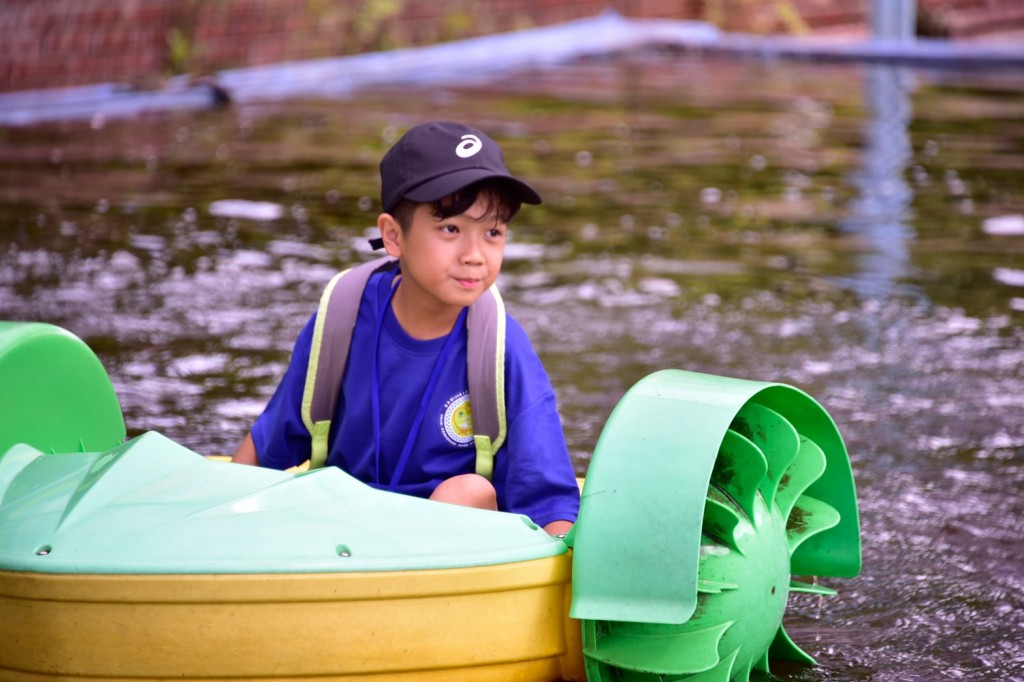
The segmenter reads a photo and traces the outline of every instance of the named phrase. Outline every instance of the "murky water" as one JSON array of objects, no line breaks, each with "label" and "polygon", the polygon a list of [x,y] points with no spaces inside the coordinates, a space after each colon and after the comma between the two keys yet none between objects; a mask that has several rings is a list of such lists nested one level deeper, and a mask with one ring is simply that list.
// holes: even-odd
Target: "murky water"
[{"label": "murky water", "polygon": [[[167,113],[129,121],[91,120],[0,131],[0,319],[45,320],[69,328],[95,348],[115,381],[132,435],[153,428],[202,453],[231,452],[269,395],[327,277],[363,256],[363,234],[378,212],[376,162],[404,127],[431,117],[472,121],[502,140],[511,169],[531,179],[547,200],[519,217],[501,283],[508,305],[530,334],[553,378],[577,470],[583,474],[604,420],[624,391],[647,373],[669,367],[795,384],[817,398],[832,414],[847,440],[860,493],[865,567],[859,579],[831,581],[839,597],[793,597],[786,625],[796,641],[818,658],[820,667],[779,669],[780,680],[1021,680],[1024,672],[1024,340],[1024,77],[1003,73],[940,73],[881,66],[831,66],[649,54],[509,76],[487,87],[365,92],[355,100],[287,102],[198,113]],[[262,219],[239,217],[225,199],[271,202]]]}]

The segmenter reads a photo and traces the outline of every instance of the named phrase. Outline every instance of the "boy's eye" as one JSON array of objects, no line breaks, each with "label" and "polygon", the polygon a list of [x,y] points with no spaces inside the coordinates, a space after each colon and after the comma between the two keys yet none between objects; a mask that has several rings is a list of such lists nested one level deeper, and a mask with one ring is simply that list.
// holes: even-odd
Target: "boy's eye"
[{"label": "boy's eye", "polygon": [[500,238],[504,236],[504,228],[492,228],[487,231],[487,236],[493,238]]},{"label": "boy's eye", "polygon": [[459,231],[458,227],[452,224],[445,224],[440,227],[441,231],[447,234],[457,234]]}]

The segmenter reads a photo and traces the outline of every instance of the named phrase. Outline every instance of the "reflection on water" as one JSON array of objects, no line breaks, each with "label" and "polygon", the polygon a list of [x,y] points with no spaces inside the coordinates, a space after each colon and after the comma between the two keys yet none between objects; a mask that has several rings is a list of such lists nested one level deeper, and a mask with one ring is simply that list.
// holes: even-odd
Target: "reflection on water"
[{"label": "reflection on water", "polygon": [[840,229],[862,237],[870,251],[863,256],[860,271],[845,281],[861,296],[885,299],[899,290],[898,284],[909,274],[910,255],[908,243],[915,236],[907,223],[913,195],[904,177],[913,157],[908,128],[913,117],[908,93],[913,77],[908,68],[874,63],[865,67],[866,73],[865,99],[870,113],[864,132],[864,152],[860,166],[851,179],[851,183],[860,193],[851,204],[849,217],[840,222]]},{"label": "reflection on water", "polygon": [[473,88],[366,92],[356,101],[300,101],[113,121],[55,124],[4,132],[0,145],[0,318],[54,321],[82,336],[96,349],[116,383],[131,433],[153,428],[203,453],[231,451],[268,397],[325,282],[338,269],[363,258],[364,230],[375,220],[378,157],[404,128],[423,119],[445,117],[472,121],[502,140],[511,169],[531,179],[546,199],[518,217],[501,282],[508,306],[526,328],[552,375],[576,467],[583,474],[604,420],[624,391],[642,376],[666,366],[795,384],[817,397],[834,416],[849,445],[861,500],[866,568],[859,579],[835,582],[839,597],[794,597],[789,630],[823,665],[788,669],[779,677],[794,680],[1023,679],[1024,571],[1022,564],[1024,455],[1024,236],[1015,228],[1024,213],[1024,79],[1013,74],[952,74],[868,67],[711,60],[690,55],[638,54],[519,74]]}]

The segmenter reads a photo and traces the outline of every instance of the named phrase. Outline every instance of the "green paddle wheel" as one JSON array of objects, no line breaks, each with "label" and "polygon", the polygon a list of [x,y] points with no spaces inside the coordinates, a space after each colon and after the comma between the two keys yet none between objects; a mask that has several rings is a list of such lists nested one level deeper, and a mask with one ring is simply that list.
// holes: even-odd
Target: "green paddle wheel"
[{"label": "green paddle wheel", "polygon": [[769,670],[769,657],[815,663],[789,637],[781,624],[790,591],[833,594],[832,590],[793,580],[792,575],[852,577],[860,571],[859,522],[854,485],[846,449],[832,420],[816,401],[793,387],[668,370],[650,375],[628,391],[613,412],[599,440],[583,489],[581,511],[574,538],[573,617],[582,619],[585,665],[590,682],[686,680],[696,682],[748,680],[752,669]]}]

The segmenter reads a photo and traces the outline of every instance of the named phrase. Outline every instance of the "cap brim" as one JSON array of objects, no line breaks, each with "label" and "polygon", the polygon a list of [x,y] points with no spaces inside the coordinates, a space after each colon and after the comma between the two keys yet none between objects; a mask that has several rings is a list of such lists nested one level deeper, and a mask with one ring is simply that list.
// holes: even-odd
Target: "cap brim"
[{"label": "cap brim", "polygon": [[510,175],[502,174],[478,168],[467,168],[437,177],[409,190],[403,193],[403,197],[416,202],[433,202],[450,195],[474,183],[484,180],[492,179],[502,181],[516,189],[519,199],[524,203],[536,205],[543,203],[540,195],[526,183]]}]

